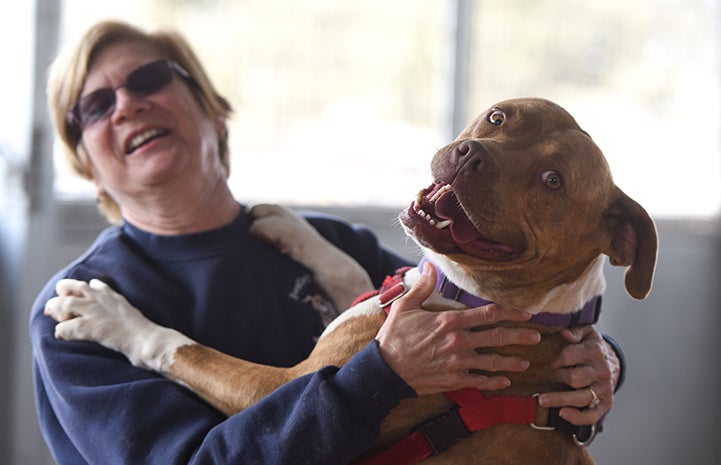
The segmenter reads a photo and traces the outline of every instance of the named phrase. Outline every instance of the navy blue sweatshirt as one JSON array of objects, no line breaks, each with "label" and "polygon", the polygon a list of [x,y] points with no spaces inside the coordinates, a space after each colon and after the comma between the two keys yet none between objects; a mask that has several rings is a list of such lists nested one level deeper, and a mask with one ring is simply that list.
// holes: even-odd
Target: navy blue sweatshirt
[{"label": "navy blue sweatshirt", "polygon": [[[154,322],[181,331],[197,341],[237,357],[263,364],[288,367],[307,357],[324,327],[321,316],[331,304],[323,299],[308,270],[249,234],[250,218],[243,213],[231,224],[210,232],[177,236],[155,236],[127,224],[106,229],[84,255],[54,276],[37,297],[30,319],[36,400],[41,430],[58,464],[317,464],[344,464],[372,445],[382,420],[402,399],[415,394],[383,361],[374,340],[340,369],[330,366],[285,385],[256,405],[228,418],[184,388],[157,375],[132,366],[124,356],[94,343],[59,341],[53,338],[55,321],[43,315],[44,304],[55,294],[54,285],[60,278],[103,279]],[[382,248],[371,231],[319,215],[307,217],[322,235],[358,260],[377,285],[397,268],[408,263]]]}]

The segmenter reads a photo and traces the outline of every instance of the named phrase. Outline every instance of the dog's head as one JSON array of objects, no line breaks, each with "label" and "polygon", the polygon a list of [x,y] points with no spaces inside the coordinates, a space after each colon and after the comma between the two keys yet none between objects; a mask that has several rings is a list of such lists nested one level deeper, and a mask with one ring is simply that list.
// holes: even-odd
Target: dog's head
[{"label": "dog's head", "polygon": [[453,142],[438,151],[431,162],[433,184],[420,192],[410,208],[401,214],[401,221],[407,231],[453,279],[454,274],[468,277],[482,288],[487,297],[500,302],[498,293],[543,293],[578,280],[605,253],[613,265],[629,266],[626,275],[626,289],[632,297],[642,299],[650,292],[657,253],[657,238],[654,224],[647,212],[614,184],[608,165],[601,151],[570,114],[554,103],[540,99],[516,99],[498,103],[475,119]]}]

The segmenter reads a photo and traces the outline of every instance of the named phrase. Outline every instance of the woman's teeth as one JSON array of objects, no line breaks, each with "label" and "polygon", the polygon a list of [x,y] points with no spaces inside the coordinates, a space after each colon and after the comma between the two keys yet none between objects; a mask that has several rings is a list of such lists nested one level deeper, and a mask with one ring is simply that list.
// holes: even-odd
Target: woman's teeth
[{"label": "woman's teeth", "polygon": [[149,140],[161,134],[163,131],[159,129],[149,129],[138,134],[132,138],[126,150],[126,153],[130,153],[135,150],[135,149]]}]

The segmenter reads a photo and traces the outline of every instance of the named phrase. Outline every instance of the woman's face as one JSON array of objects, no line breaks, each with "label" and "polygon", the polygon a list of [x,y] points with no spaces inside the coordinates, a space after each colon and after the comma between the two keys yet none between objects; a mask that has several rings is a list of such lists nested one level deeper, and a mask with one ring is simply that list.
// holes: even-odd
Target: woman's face
[{"label": "woman's face", "polygon": [[[204,113],[185,80],[174,71],[171,83],[157,92],[139,99],[122,87],[115,91],[116,106],[106,117],[85,127],[82,132],[81,144],[89,155],[93,180],[99,191],[103,190],[112,196],[122,207],[128,200],[141,201],[147,195],[162,195],[165,189],[172,189],[172,195],[193,195],[193,189],[208,183],[225,182],[225,174],[218,155],[218,138],[225,125],[222,119],[213,120]],[[167,58],[148,44],[138,41],[120,41],[109,44],[98,53],[92,63],[81,95],[85,96],[101,88],[116,88],[126,82],[127,75],[139,67],[154,61]]]}]

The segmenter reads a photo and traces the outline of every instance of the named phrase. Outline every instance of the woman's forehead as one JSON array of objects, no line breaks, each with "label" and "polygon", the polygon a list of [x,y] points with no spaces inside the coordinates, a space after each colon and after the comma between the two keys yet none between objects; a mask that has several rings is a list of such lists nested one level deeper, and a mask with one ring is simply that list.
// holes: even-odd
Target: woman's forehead
[{"label": "woman's forehead", "polygon": [[105,45],[95,53],[89,64],[88,71],[85,81],[84,89],[88,89],[121,84],[130,72],[143,64],[160,59],[166,58],[156,47],[146,41],[136,40],[118,40]]}]

